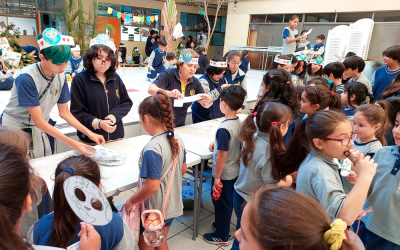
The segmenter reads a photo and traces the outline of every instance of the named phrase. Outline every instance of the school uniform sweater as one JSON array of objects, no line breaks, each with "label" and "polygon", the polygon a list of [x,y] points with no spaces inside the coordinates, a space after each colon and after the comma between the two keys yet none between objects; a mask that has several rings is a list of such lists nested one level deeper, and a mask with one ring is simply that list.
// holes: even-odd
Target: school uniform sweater
[{"label": "school uniform sweater", "polygon": [[[75,76],[71,85],[71,105],[70,109],[72,114],[86,127],[97,134],[103,135],[106,141],[120,139],[124,137],[124,128],[122,118],[126,116],[130,110],[133,104],[119,75],[116,73],[106,78],[105,85],[93,74],[85,71]],[[116,130],[112,133],[108,133],[97,126],[97,119],[103,120],[108,116],[117,126]],[[78,137],[83,141],[89,143],[94,143],[88,137],[79,131],[77,131]]]},{"label": "school uniform sweater", "polygon": [[373,91],[375,99],[376,100],[380,100],[382,99],[381,95],[390,84],[392,84],[399,73],[400,72],[400,68],[396,70],[390,71],[387,66],[382,66],[377,69],[372,75],[370,79],[370,81],[373,87]]},{"label": "school uniform sweater", "polygon": [[239,70],[240,68],[246,75],[247,71],[248,73],[249,67],[250,62],[248,58],[242,58],[241,61],[241,65],[239,66]]},{"label": "school uniform sweater", "polygon": [[151,52],[151,54],[149,58],[148,65],[153,67],[155,69],[160,67],[163,66],[163,60],[164,60],[166,56],[166,51],[161,52],[158,47],[157,49],[153,50],[153,52]]},{"label": "school uniform sweater", "polygon": [[195,74],[205,74],[206,72],[205,73],[205,69],[209,64],[209,62],[206,55],[200,54],[199,57],[199,67],[196,71]]},{"label": "school uniform sweater", "polygon": [[[241,86],[247,91],[247,86],[246,75],[240,68],[233,73],[228,69],[226,74],[224,76],[225,79],[228,84],[237,84]],[[243,110],[247,105],[247,101],[246,103],[247,97],[246,95],[242,108]]]},{"label": "school uniform sweater", "polygon": [[72,75],[73,73],[77,74],[83,71],[84,67],[83,66],[83,59],[80,55],[79,58],[74,58],[72,55],[70,59],[68,62],[66,69],[66,73],[68,73]]}]

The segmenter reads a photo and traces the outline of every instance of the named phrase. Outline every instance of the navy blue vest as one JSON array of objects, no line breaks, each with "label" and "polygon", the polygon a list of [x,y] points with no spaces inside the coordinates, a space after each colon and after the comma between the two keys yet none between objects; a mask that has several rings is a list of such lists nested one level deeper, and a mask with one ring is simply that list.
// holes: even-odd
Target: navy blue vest
[{"label": "navy blue vest", "polygon": [[158,48],[153,51],[155,53],[155,57],[152,63],[152,66],[153,68],[162,66],[163,62],[162,62],[164,58],[165,60],[166,55],[166,51],[160,52],[159,48]]},{"label": "navy blue vest", "polygon": [[241,81],[242,83],[246,76],[244,73],[241,77],[240,72],[242,70],[238,69],[239,71],[236,75],[236,76],[233,80],[232,78],[232,74],[230,70],[228,68],[227,72],[224,77],[226,80],[228,84],[238,84],[240,85]]},{"label": "navy blue vest", "polygon": [[71,64],[72,70],[71,68],[71,73],[77,73],[74,71],[78,70],[79,66],[83,59],[81,56],[77,59],[75,59],[72,55],[70,59],[71,60],[69,60]]},{"label": "navy blue vest", "polygon": [[[193,123],[197,123],[213,119],[219,118],[224,116],[220,109],[220,98],[218,98],[218,99],[214,101],[212,106],[207,109],[197,102],[193,102],[192,107],[192,115]],[[222,85],[226,83],[224,78],[221,78],[218,83],[215,83],[210,77],[207,73],[200,77],[200,79],[204,79],[208,81],[209,85],[209,91],[215,90],[216,88],[219,92],[220,90]]]}]

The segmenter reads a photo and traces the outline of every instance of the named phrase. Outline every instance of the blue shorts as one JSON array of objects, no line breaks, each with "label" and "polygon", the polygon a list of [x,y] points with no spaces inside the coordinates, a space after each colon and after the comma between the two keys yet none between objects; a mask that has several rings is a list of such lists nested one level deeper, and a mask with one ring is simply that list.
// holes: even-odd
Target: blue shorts
[{"label": "blue shorts", "polygon": [[[164,227],[168,227],[171,226],[174,219],[175,218],[171,218],[171,219],[164,220]],[[141,219],[140,222],[140,234],[143,234],[144,230],[144,228],[141,222]]]}]

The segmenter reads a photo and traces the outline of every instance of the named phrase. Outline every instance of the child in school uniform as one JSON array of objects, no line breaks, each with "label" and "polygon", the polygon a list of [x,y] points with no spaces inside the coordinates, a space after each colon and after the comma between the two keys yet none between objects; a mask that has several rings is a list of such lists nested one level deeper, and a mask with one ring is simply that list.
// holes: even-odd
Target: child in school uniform
[{"label": "child in school uniform", "polygon": [[[44,216],[31,227],[28,234],[28,239],[36,245],[50,246],[66,248],[80,240],[78,234],[81,229],[80,220],[68,204],[65,192],[63,186],[65,180],[72,176],[80,176],[85,178],[92,182],[99,188],[101,188],[101,175],[99,166],[94,160],[86,156],[81,155],[79,156],[72,156],[60,162],[55,171],[55,181],[53,196],[54,212]],[[134,237],[129,227],[118,214],[112,213],[111,220],[107,225],[101,226],[94,226],[101,238],[101,250],[129,249],[135,242]],[[76,202],[84,209],[81,200]],[[85,199],[91,199],[91,197],[85,197]],[[101,206],[106,206],[102,202]]]},{"label": "child in school uniform", "polygon": [[342,77],[345,70],[343,63],[337,62],[327,64],[323,69],[322,72],[323,77],[332,82],[334,88],[332,91],[339,94],[339,95],[343,93],[345,84],[342,83]]},{"label": "child in school uniform", "polygon": [[[360,250],[364,249],[359,239],[355,237],[348,239],[345,233],[346,225],[341,219],[337,219],[333,222],[329,220],[328,216],[323,207],[311,198],[305,195],[288,188],[268,188],[260,187],[252,196],[250,202],[244,207],[241,222],[241,229],[237,230],[234,237],[240,242],[240,250],[314,250],[319,249],[342,250]],[[355,236],[354,232],[351,236]]]},{"label": "child in school uniform", "polygon": [[[363,155],[373,158],[377,150],[382,149],[382,145],[386,145],[386,141],[385,134],[388,128],[388,103],[384,101],[379,101],[374,104],[365,104],[355,108],[355,112],[353,118],[353,130],[357,137],[354,143],[354,147],[358,149]],[[357,177],[354,171],[350,171],[349,178],[342,177],[344,189],[348,194],[354,185],[350,181]]]},{"label": "child in school uniform", "polygon": [[292,75],[292,81],[295,86],[304,86],[304,78],[306,73],[307,63],[307,57],[303,54],[300,55],[296,57],[298,62],[294,69],[291,73]]},{"label": "child in school uniform", "polygon": [[205,74],[205,69],[208,65],[209,64],[209,60],[207,58],[205,47],[199,47],[196,52],[199,54],[199,68],[196,70],[195,74]]},{"label": "child in school uniform", "polygon": [[168,63],[168,67],[167,69],[177,68],[176,64],[177,62],[176,57],[175,59],[175,54],[173,52],[169,52],[168,54],[167,52],[166,59]]},{"label": "child in school uniform", "polygon": [[[247,87],[246,74],[239,68],[241,64],[241,54],[238,50],[233,50],[228,53],[227,58],[228,69],[224,77],[226,80],[228,84],[236,84],[242,86],[247,92]],[[242,107],[238,110],[238,113],[242,113],[243,109],[247,106],[246,98],[244,102]]]},{"label": "child in school uniform", "polygon": [[[53,250],[60,250],[60,248],[34,245],[29,241],[27,241],[25,235],[20,235],[20,224],[26,214],[31,212],[34,205],[31,195],[32,176],[34,171],[29,164],[25,154],[17,147],[0,141],[0,191],[0,230],[2,233],[0,236],[0,245],[2,250]],[[101,238],[92,225],[87,224],[82,222],[77,242],[79,241],[80,249],[85,250],[101,250]]]},{"label": "child in school uniform", "polygon": [[[14,81],[14,77],[13,76],[16,71],[13,67],[11,70],[6,67],[4,67],[0,66],[0,90],[10,90],[13,86]],[[0,61],[2,61],[2,50],[0,50]]]},{"label": "child in school uniform", "polygon": [[51,155],[52,153],[49,140],[47,134],[65,143],[76,150],[81,154],[89,155],[94,154],[92,147],[72,139],[64,135],[54,127],[48,123],[52,108],[57,104],[59,110],[60,116],[75,128],[84,134],[97,144],[105,144],[103,136],[94,133],[80,123],[71,113],[67,103],[70,99],[70,93],[64,72],[71,53],[69,45],[73,45],[73,37],[63,36],[56,30],[52,28],[44,29],[43,34],[38,34],[38,44],[40,48],[40,54],[41,62],[28,66],[21,70],[20,74],[15,80],[15,85],[11,91],[11,95],[10,100],[5,109],[2,116],[2,125],[20,128],[26,128],[31,130],[31,136],[34,143],[33,149],[29,154],[30,158],[36,158]]},{"label": "child in school uniform", "polygon": [[[400,249],[400,230],[398,222],[398,218],[400,218],[400,211],[398,207],[400,200],[399,147],[400,143],[400,118],[399,99],[396,99],[396,109],[391,112],[389,117],[390,121],[393,125],[393,135],[396,145],[384,147],[375,152],[374,159],[378,166],[375,177],[372,182],[368,196],[363,209],[372,209],[372,212],[366,214],[361,220],[358,234],[367,249],[375,249],[396,250]],[[353,228],[358,228],[358,222],[353,224]],[[357,183],[359,180],[359,176],[357,176]]]},{"label": "child in school uniform", "polygon": [[[244,205],[250,201],[251,195],[258,185],[265,185],[271,187],[292,186],[292,176],[290,175],[285,178],[279,177],[286,174],[280,172],[278,166],[274,166],[273,162],[274,155],[284,152],[283,137],[287,131],[290,123],[293,117],[290,109],[285,105],[274,102],[261,102],[258,106],[245,120],[242,125],[239,136],[244,146],[240,154],[240,170],[238,178],[234,186],[233,197],[233,203],[235,212],[237,219],[236,230],[240,229],[240,224]],[[235,239],[231,250],[239,250],[239,241]],[[271,145],[277,145],[272,148]]]},{"label": "child in school uniform", "polygon": [[353,146],[353,138],[351,122],[342,114],[336,111],[330,110],[322,110],[315,113],[308,118],[299,123],[291,140],[284,154],[280,155],[276,162],[282,169],[288,169],[288,172],[298,171],[296,182],[296,190],[311,197],[320,203],[324,207],[332,221],[338,217],[347,223],[347,225],[352,225],[358,216],[362,215],[362,210],[370,185],[375,174],[377,165],[370,157],[359,154],[355,169],[358,178],[353,188],[348,195],[344,191],[340,174],[339,173],[340,165],[334,158],[341,160],[346,159],[345,153]]},{"label": "child in school uniform", "polygon": [[166,54],[165,47],[167,44],[165,40],[160,40],[158,44],[158,48],[152,51],[148,61],[148,65],[150,73],[148,74],[147,75],[147,80],[154,80],[157,76],[157,74],[162,72],[166,69],[165,68],[164,64],[166,63]]},{"label": "child in school uniform", "polygon": [[203,239],[207,242],[211,244],[226,246],[229,244],[230,232],[230,223],[233,207],[233,189],[239,173],[239,163],[238,158],[241,148],[241,144],[239,140],[239,134],[241,126],[241,122],[237,116],[237,110],[242,106],[247,91],[242,87],[238,85],[234,85],[224,88],[221,92],[220,96],[221,100],[220,105],[221,110],[225,115],[225,119],[218,128],[215,141],[210,144],[210,151],[213,151],[213,156],[212,183],[215,188],[222,188],[220,196],[218,200],[213,200],[215,215],[215,222],[212,224],[215,229],[215,233],[208,233],[204,234]]},{"label": "child in school uniform", "polygon": [[[347,82],[350,84],[354,82],[360,82],[364,84],[367,88],[368,89],[368,93],[373,94],[373,91],[372,86],[369,80],[365,75],[363,71],[365,67],[365,62],[361,57],[355,56],[350,56],[343,62],[345,69],[345,71],[343,75],[347,78],[352,78]],[[366,102],[368,103],[369,102],[369,98],[367,96]]]},{"label": "child in school uniform", "polygon": [[316,45],[313,46],[313,51],[311,53],[313,57],[314,58],[321,57],[323,58],[324,56],[325,48],[323,43],[325,39],[325,37],[322,33],[321,35],[318,35],[316,39]]},{"label": "child in school uniform", "polygon": [[205,69],[206,73],[198,79],[199,80],[205,92],[212,97],[212,105],[208,108],[203,107],[200,103],[196,102],[192,103],[192,117],[193,123],[197,123],[213,119],[219,118],[224,116],[220,109],[220,91],[225,87],[229,86],[223,76],[227,70],[227,64],[225,60],[221,57],[215,57]]},{"label": "child in school uniform", "polygon": [[300,41],[301,37],[299,36],[298,35],[298,30],[295,29],[300,21],[300,20],[299,16],[295,15],[294,15],[290,18],[289,22],[289,26],[284,28],[283,33],[283,44],[281,54],[283,55],[292,54],[295,52],[296,48],[296,42]]},{"label": "child in school uniform", "polygon": [[306,83],[313,77],[316,76],[322,76],[323,66],[323,61],[324,61],[322,57],[317,57],[319,58],[311,59],[307,66],[307,69],[304,78],[303,82]]},{"label": "child in school uniform", "polygon": [[301,95],[300,108],[300,112],[306,115],[309,117],[313,114],[319,111],[327,109],[331,110],[340,111],[342,110],[342,106],[340,96],[330,91],[324,86],[312,84],[305,87]]},{"label": "child in school uniform", "polygon": [[71,75],[72,78],[74,78],[76,74],[77,74],[83,71],[84,67],[83,66],[83,59],[80,55],[80,46],[78,45],[74,45],[76,46],[71,46],[71,51],[72,55],[69,61],[68,62],[66,69],[66,73]]},{"label": "child in school uniform", "polygon": [[[133,104],[122,80],[116,72],[117,57],[115,53],[116,49],[112,41],[104,33],[91,40],[90,47],[84,55],[84,63],[86,71],[79,74],[74,78],[71,87],[71,112],[77,119],[94,133],[101,135],[105,138],[106,142],[122,139],[124,138],[124,128],[122,118],[128,114]],[[82,141],[89,144],[93,144],[93,141],[77,130],[78,138]],[[99,37],[105,37],[101,40]]]},{"label": "child in school uniform", "polygon": [[[166,198],[166,190],[170,181],[173,181],[168,204],[166,208],[164,223],[165,237],[167,235],[174,218],[183,215],[182,188],[182,177],[186,172],[186,154],[183,141],[176,135],[174,135],[173,117],[172,104],[170,98],[166,95],[164,91],[160,90],[155,96],[151,96],[144,99],[139,106],[138,110],[143,130],[153,137],[144,147],[140,155],[139,163],[140,175],[144,184],[138,191],[129,198],[125,204],[125,208],[127,212],[131,211],[135,204],[145,201],[145,209],[155,209],[163,211],[163,203]],[[143,236],[144,228],[141,222],[140,227],[139,249],[143,249],[148,248]],[[171,174],[166,172],[169,169],[170,164],[174,159],[178,159],[173,180],[170,180]],[[158,248],[163,249],[168,249],[167,240]],[[164,174],[165,178],[161,179]]]},{"label": "child in school uniform", "polygon": [[355,109],[357,107],[364,103],[368,95],[369,98],[370,96],[370,100],[371,104],[374,101],[373,96],[369,94],[367,89],[365,85],[359,82],[355,82],[346,86],[344,92],[340,95],[341,97],[341,102],[344,107],[342,111],[343,114],[347,116],[350,120],[352,120],[354,115]]},{"label": "child in school uniform", "polygon": [[373,87],[373,92],[376,100],[380,100],[382,99],[381,95],[390,84],[394,83],[395,78],[400,72],[400,45],[396,45],[388,48],[382,52],[383,58],[384,66],[379,67],[370,77],[370,81]]}]

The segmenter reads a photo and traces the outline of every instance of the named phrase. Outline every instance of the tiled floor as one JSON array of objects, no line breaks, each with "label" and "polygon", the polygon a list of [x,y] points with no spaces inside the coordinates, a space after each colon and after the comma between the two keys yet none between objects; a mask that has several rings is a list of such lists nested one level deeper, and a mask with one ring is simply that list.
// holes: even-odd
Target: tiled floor
[{"label": "tiled floor", "polygon": [[[214,208],[211,199],[211,176],[209,173],[205,173],[206,179],[207,180],[203,185],[202,201],[199,224],[199,235],[195,242],[192,240],[193,228],[193,211],[189,210],[184,210],[184,214],[174,220],[168,235],[168,241],[169,250],[180,250],[184,249],[197,250],[207,250],[230,249],[232,245],[236,228],[236,217],[233,211],[231,222],[230,232],[232,236],[230,241],[230,245],[225,247],[221,247],[207,243],[202,238],[203,234],[212,232],[211,225],[214,221]],[[114,198],[114,203],[118,209],[121,209],[126,200],[137,190],[135,189],[131,189],[120,194]],[[135,250],[139,249],[135,247]]]}]

